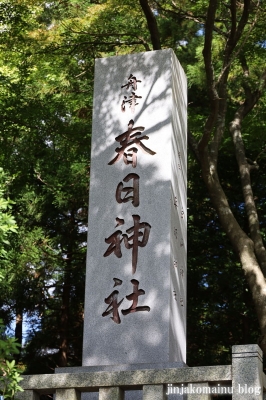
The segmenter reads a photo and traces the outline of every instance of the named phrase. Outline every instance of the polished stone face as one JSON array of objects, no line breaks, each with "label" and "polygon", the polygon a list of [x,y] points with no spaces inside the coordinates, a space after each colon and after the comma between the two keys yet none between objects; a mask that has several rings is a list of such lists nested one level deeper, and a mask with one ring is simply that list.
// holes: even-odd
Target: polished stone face
[{"label": "polished stone face", "polygon": [[89,215],[83,358],[83,366],[149,363],[186,362],[186,143],[186,79],[183,71],[171,49],[95,60],[95,73],[94,102]]}]

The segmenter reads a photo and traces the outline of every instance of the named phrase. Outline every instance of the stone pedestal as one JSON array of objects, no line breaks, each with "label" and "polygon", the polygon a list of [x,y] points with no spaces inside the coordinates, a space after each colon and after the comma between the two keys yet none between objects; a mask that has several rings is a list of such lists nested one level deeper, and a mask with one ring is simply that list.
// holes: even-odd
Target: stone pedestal
[{"label": "stone pedestal", "polygon": [[149,363],[186,362],[186,217],[187,213],[186,198],[186,77],[172,50],[163,50],[95,60],[95,75],[89,215],[83,354],[83,366]]}]

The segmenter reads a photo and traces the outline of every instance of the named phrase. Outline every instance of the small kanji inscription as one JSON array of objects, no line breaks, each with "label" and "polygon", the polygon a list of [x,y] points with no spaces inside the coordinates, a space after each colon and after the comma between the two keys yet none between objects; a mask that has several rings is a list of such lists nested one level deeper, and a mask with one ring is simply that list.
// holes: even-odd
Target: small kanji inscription
[{"label": "small kanji inscription", "polygon": [[131,95],[129,97],[125,96],[124,97],[121,104],[121,111],[124,112],[126,111],[126,105],[129,105],[129,109],[130,108],[132,113],[136,112],[135,111],[135,106],[139,104],[138,102],[137,104],[138,99],[140,99],[143,97],[136,94],[137,87],[137,83],[139,83],[142,81],[137,79],[137,77],[132,74],[130,74],[128,78],[128,82],[125,84],[121,86],[121,88],[132,89]]},{"label": "small kanji inscription", "polygon": [[128,76],[128,82],[124,85],[120,87],[122,88],[126,87],[127,91],[130,87],[135,91],[137,90],[137,83],[141,83],[141,80],[138,80],[135,75],[134,77],[133,74],[130,74],[129,78]]},{"label": "small kanji inscription", "polygon": [[128,103],[132,113],[135,113],[135,106],[136,106],[140,103],[137,103],[137,99],[139,99],[143,97],[141,96],[136,95],[136,93],[132,91],[132,92],[128,99],[127,96],[124,96],[124,100],[123,98],[121,106],[121,111],[124,112],[126,111],[126,104]]}]

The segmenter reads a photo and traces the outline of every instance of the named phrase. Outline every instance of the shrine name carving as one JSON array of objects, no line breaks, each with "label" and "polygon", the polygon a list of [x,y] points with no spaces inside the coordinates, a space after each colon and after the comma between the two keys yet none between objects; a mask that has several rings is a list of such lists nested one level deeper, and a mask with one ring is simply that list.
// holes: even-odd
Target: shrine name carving
[{"label": "shrine name carving", "polygon": [[[144,247],[148,244],[151,226],[148,222],[141,222],[141,216],[133,213],[132,218],[134,224],[123,232],[120,228],[114,231],[109,237],[105,238],[105,243],[109,245],[103,256],[108,257],[113,253],[116,257],[121,258],[122,254],[121,244],[124,243],[125,248],[128,250],[132,249],[132,275],[134,275],[137,269],[138,257],[138,247]],[[125,164],[136,168],[137,164],[137,156],[139,148],[145,153],[153,156],[157,153],[150,149],[143,144],[143,140],[149,140],[149,136],[141,134],[146,128],[142,126],[134,127],[134,120],[130,118],[127,131],[115,137],[115,141],[119,143],[120,147],[115,148],[116,156],[107,165],[112,165],[122,159]],[[140,177],[137,173],[129,173],[117,186],[115,194],[115,199],[118,204],[130,202],[135,207],[139,207],[140,201],[139,185]],[[130,97],[124,96],[121,106],[122,112],[126,112],[126,107],[128,104],[133,114],[135,111],[135,106],[138,105],[137,100],[143,97],[136,94],[137,88],[137,83],[142,83],[132,74],[130,74],[127,83],[121,86],[121,89],[132,90]],[[130,308],[120,310],[123,316],[140,311],[150,311],[150,306],[138,306],[138,297],[145,294],[144,289],[139,289],[139,281],[135,279],[131,279],[131,283],[134,287],[132,293],[125,296],[127,300],[132,301]],[[116,288],[104,301],[108,306],[101,316],[105,317],[111,314],[111,318],[117,325],[121,323],[119,312],[119,308],[125,298],[118,300],[119,292]],[[120,227],[125,223],[123,218],[115,217],[116,223],[115,228]],[[114,287],[122,285],[122,280],[118,278],[113,278],[114,282]],[[125,185],[132,180],[132,186]]]}]

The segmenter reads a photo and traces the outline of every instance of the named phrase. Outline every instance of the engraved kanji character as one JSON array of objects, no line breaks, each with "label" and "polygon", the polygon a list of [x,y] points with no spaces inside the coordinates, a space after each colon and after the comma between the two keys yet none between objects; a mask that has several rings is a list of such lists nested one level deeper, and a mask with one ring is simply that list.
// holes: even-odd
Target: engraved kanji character
[{"label": "engraved kanji character", "polygon": [[132,294],[126,296],[127,299],[132,301],[132,305],[127,309],[121,311],[123,315],[127,315],[134,312],[143,311],[150,311],[150,307],[148,306],[138,306],[137,308],[138,302],[138,297],[145,294],[145,291],[142,289],[138,289],[139,283],[140,282],[132,278],[131,282],[133,285],[133,293],[130,293]]},{"label": "engraved kanji character", "polygon": [[136,92],[137,88],[137,82],[142,82],[139,80],[137,80],[136,76],[133,76],[133,74],[129,74],[131,75],[128,78],[128,82],[124,85],[120,87],[122,88],[126,87],[126,89],[129,89],[131,86]]},{"label": "engraved kanji character", "polygon": [[[122,234],[122,231],[118,230],[111,235],[107,238],[105,240],[106,243],[110,244],[103,257],[106,257],[113,253],[119,258],[122,258],[121,245],[122,240],[124,240],[125,246],[128,250],[132,248],[132,271],[133,275],[136,272],[138,256],[138,247],[145,247],[148,241],[151,227],[147,222],[140,223],[140,216],[136,215],[132,215],[134,223],[132,227],[126,230],[127,234]],[[117,224],[116,226],[124,224],[124,220],[122,219],[116,218]],[[132,233],[131,237],[127,235]],[[142,229],[145,232],[141,232]],[[124,237],[121,239],[121,235]],[[143,240],[139,240],[140,237]]]},{"label": "engraved kanji character", "polygon": [[[119,142],[121,147],[114,149],[118,154],[107,165],[112,165],[118,161],[123,156],[124,163],[128,165],[128,164],[132,164],[132,167],[135,168],[137,164],[137,156],[138,148],[141,148],[143,151],[152,155],[157,154],[145,146],[142,142],[143,140],[147,140],[150,138],[146,135],[138,138],[144,130],[145,128],[140,126],[140,127],[133,128],[134,124],[134,120],[130,120],[128,126],[128,130],[115,138],[116,141]],[[137,147],[132,146],[135,144]],[[131,158],[131,160],[128,159]],[[127,148],[127,153],[126,151]]]},{"label": "engraved kanji character", "polygon": [[[129,180],[133,179],[133,187],[123,187],[123,183],[121,181],[118,185],[116,191],[116,200],[119,204],[127,202],[131,200],[134,207],[140,206],[139,205],[139,175],[133,173],[129,173],[123,180],[124,182],[128,182]],[[121,195],[123,191],[124,192],[126,193],[124,197],[122,199]],[[127,196],[131,193],[134,194],[131,196]]]},{"label": "engraved kanji character", "polygon": [[125,112],[126,108],[126,103],[128,103],[132,113],[136,112],[135,111],[135,106],[138,105],[137,100],[138,98],[142,98],[142,96],[139,96],[134,93],[136,92],[132,92],[132,93],[128,100],[126,95],[124,98],[121,105],[121,111],[124,112]]},{"label": "engraved kanji character", "polygon": [[104,317],[112,313],[113,315],[111,318],[115,323],[120,324],[121,322],[119,314],[118,309],[122,302],[123,302],[124,298],[118,302],[117,303],[117,299],[119,292],[116,290],[115,290],[104,300],[107,305],[108,303],[108,306],[104,313],[101,315]]},{"label": "engraved kanji character", "polygon": [[[132,215],[134,223],[134,226],[126,230],[127,233],[132,235],[128,237],[128,235],[124,234],[123,235],[125,245],[127,249],[133,248],[132,249],[132,271],[133,275],[136,272],[138,255],[138,247],[145,247],[148,241],[151,227],[147,222],[144,222],[140,223],[140,216],[136,215]],[[144,233],[140,232],[141,229],[144,229]],[[142,240],[138,240],[141,236]]]},{"label": "engraved kanji character", "polygon": [[[112,252],[119,258],[123,257],[122,256],[121,247],[121,243],[123,240],[123,238],[121,238],[122,232],[123,231],[117,230],[111,235],[107,238],[105,240],[106,243],[110,244],[108,248],[104,254],[104,258],[105,257],[109,256]],[[122,219],[116,218],[117,225],[116,226],[116,227],[124,224],[124,220]]]}]

